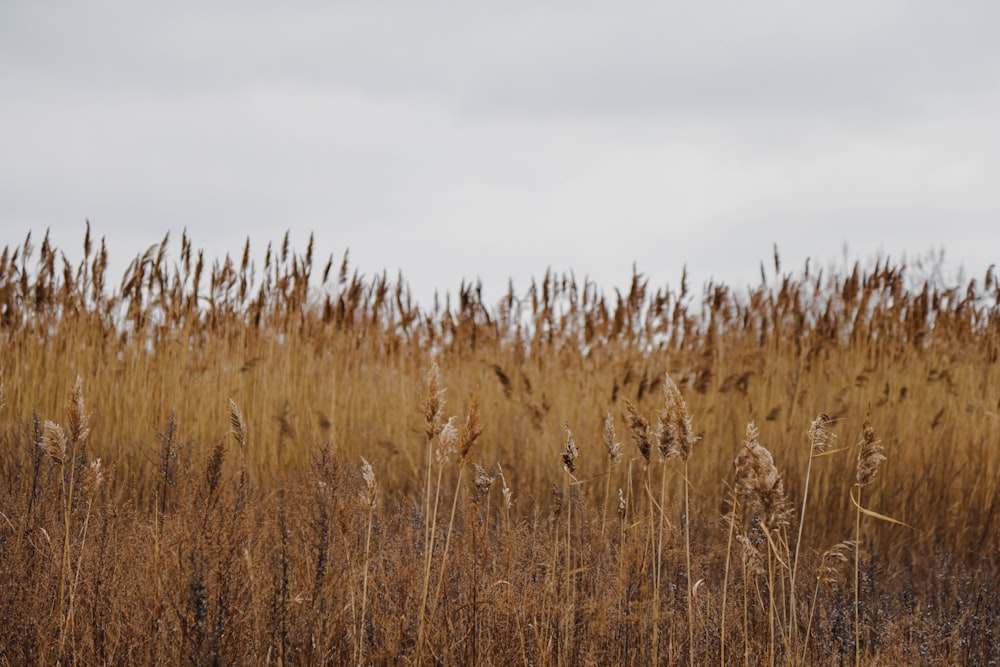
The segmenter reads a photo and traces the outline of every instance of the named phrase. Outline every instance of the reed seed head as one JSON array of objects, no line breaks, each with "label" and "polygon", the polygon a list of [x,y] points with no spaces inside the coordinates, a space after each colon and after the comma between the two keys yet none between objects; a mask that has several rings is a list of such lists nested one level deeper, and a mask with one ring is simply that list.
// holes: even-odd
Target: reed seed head
[{"label": "reed seed head", "polygon": [[836,441],[836,434],[828,430],[833,421],[826,413],[820,413],[811,423],[807,433],[810,442],[811,454],[814,455],[828,451]]},{"label": "reed seed head", "polygon": [[817,572],[817,580],[830,592],[833,585],[843,580],[845,567],[850,561],[849,555],[854,551],[857,545],[856,541],[850,540],[836,544],[825,551],[821,557],[821,562]]},{"label": "reed seed head", "polygon": [[102,468],[102,463],[100,458],[97,458],[89,464],[87,472],[87,486],[91,494],[94,494],[104,481],[105,474]]},{"label": "reed seed head", "polygon": [[233,435],[242,449],[246,442],[247,431],[244,418],[239,408],[233,399],[230,398],[229,402],[230,422]]},{"label": "reed seed head", "polygon": [[372,466],[364,457],[361,457],[362,462],[361,467],[361,472],[362,478],[365,484],[365,487],[360,494],[360,498],[363,504],[370,510],[374,509],[377,497],[377,483]]},{"label": "reed seed head", "polygon": [[504,500],[504,505],[507,510],[511,509],[513,502],[513,492],[508,486],[501,465],[497,462],[497,468],[502,484],[502,492]]},{"label": "reed seed head", "polygon": [[881,463],[886,460],[880,438],[871,423],[870,415],[866,415],[864,423],[862,436],[859,442],[859,451],[857,461],[857,482],[860,487],[865,487],[872,483],[876,477]]},{"label": "reed seed head", "polygon": [[446,423],[441,428],[438,434],[438,446],[435,452],[436,461],[440,465],[448,461],[455,452],[459,441],[459,433],[454,424],[454,417],[450,417]]},{"label": "reed seed head", "polygon": [[753,422],[749,422],[746,431],[746,439],[735,461],[736,472],[735,489],[736,496],[748,510],[748,514],[757,518],[770,528],[786,527],[790,524],[792,509],[784,490],[782,478],[774,463],[771,453],[758,442],[759,431]]},{"label": "reed seed head", "polygon": [[68,447],[67,437],[61,426],[54,422],[46,420],[43,425],[42,447],[45,453],[57,463],[61,465],[66,462]]},{"label": "reed seed head", "polygon": [[67,409],[69,421],[71,442],[79,444],[83,444],[87,439],[90,433],[89,422],[89,416],[86,412],[82,391],[83,381],[81,377],[77,375],[71,393]]},{"label": "reed seed head", "polygon": [[463,466],[467,463],[469,454],[472,446],[482,434],[483,428],[479,416],[479,402],[478,393],[473,397],[465,424],[460,435],[459,444],[460,466]]},{"label": "reed seed head", "polygon": [[622,458],[621,443],[616,441],[616,435],[613,418],[610,412],[606,416],[604,422],[604,427],[602,439],[605,447],[608,453],[611,465],[615,466],[619,464]]},{"label": "reed seed head", "polygon": [[579,454],[571,431],[567,423],[565,426],[566,436],[562,458],[564,467],[569,474],[574,475],[576,468],[576,460]]},{"label": "reed seed head", "polygon": [[445,395],[447,390],[440,385],[440,370],[436,361],[432,361],[427,373],[427,387],[426,392],[419,404],[425,420],[425,433],[428,441],[438,437],[444,427],[443,410],[446,403]]},{"label": "reed seed head", "polygon": [[641,454],[648,464],[649,461],[652,444],[650,429],[648,421],[630,401],[626,400],[625,403],[628,414],[628,422],[632,437]]},{"label": "reed seed head", "polygon": [[476,490],[472,499],[474,504],[478,504],[489,492],[495,480],[495,476],[485,469],[477,463],[474,466],[476,472],[473,482]]},{"label": "reed seed head", "polygon": [[561,489],[553,483],[551,488],[553,500],[552,512],[554,517],[557,518],[561,516],[563,505],[563,495]]},{"label": "reed seed head", "polygon": [[699,439],[692,434],[691,418],[685,401],[679,389],[670,376],[666,373],[663,385],[664,397],[664,405],[659,416],[659,422],[657,433],[659,460],[663,462],[675,457],[685,461],[689,459],[693,446]]}]

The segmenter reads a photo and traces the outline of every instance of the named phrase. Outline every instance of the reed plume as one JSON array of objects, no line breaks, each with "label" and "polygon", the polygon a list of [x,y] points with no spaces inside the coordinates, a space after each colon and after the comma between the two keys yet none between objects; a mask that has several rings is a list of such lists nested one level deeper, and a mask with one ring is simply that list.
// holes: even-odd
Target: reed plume
[{"label": "reed plume", "polygon": [[621,461],[623,456],[621,443],[617,441],[613,417],[610,412],[607,412],[603,423],[602,442],[608,455],[608,468],[606,474],[604,498],[602,505],[602,514],[601,527],[602,537],[605,533],[605,526],[607,514],[607,508],[611,485],[612,471]]},{"label": "reed plume", "polygon": [[650,432],[649,422],[630,401],[626,400],[625,403],[628,414],[628,423],[632,438],[644,460],[648,463],[650,460],[650,455],[652,448],[652,435]]},{"label": "reed plume", "polygon": [[858,445],[859,450],[857,455],[856,478],[857,486],[861,488],[869,486],[877,476],[881,463],[885,461],[884,448],[878,435],[871,423],[870,415],[866,415],[863,427],[863,432]]},{"label": "reed plume", "polygon": [[567,423],[565,429],[566,434],[562,456],[562,462],[565,469],[571,476],[576,472],[576,460],[579,454],[571,431]]}]

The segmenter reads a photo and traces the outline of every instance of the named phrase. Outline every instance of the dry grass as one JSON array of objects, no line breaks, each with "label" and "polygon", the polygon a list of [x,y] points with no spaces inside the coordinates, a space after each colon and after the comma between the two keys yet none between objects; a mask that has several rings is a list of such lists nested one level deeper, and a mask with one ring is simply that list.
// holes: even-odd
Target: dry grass
[{"label": "dry grass", "polygon": [[985,664],[1000,653],[998,487],[1000,480],[1000,283],[993,274],[961,286],[915,285],[903,265],[769,276],[745,294],[720,285],[652,291],[641,274],[613,300],[569,277],[547,275],[523,295],[508,293],[496,307],[482,302],[477,285],[462,285],[454,299],[420,310],[401,280],[353,275],[347,261],[314,264],[311,241],[301,256],[285,241],[256,266],[247,244],[238,258],[207,262],[185,237],[173,259],[166,239],[136,258],[117,287],[106,277],[107,251],[87,234],[83,263],[73,267],[46,241],[4,249],[0,263],[0,664],[351,664],[816,664]]}]

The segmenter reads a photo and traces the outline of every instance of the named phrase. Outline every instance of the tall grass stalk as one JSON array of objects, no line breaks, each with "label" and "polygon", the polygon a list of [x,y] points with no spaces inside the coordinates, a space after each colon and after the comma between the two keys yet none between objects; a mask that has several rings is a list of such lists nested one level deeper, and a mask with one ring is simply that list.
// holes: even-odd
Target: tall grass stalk
[{"label": "tall grass stalk", "polygon": [[602,504],[601,531],[602,539],[605,534],[605,528],[613,469],[620,463],[622,458],[621,443],[617,442],[614,424],[614,420],[610,412],[605,415],[602,439],[605,448],[608,454],[608,466],[606,475],[604,497]]},{"label": "tall grass stalk", "polygon": [[[448,526],[446,532],[444,548],[442,555],[435,592],[431,605],[431,610],[436,609],[445,576],[448,555],[455,519],[463,472],[468,463],[472,446],[479,438],[483,430],[479,417],[479,396],[474,394],[464,427],[457,438],[458,448],[458,468],[456,482],[452,500],[452,506]],[[450,445],[446,445],[446,450],[442,463],[448,459]]]},{"label": "tall grass stalk", "polygon": [[881,441],[870,420],[870,415],[866,415],[861,438],[858,444],[855,490],[857,490],[857,498],[853,499],[856,507],[855,518],[854,606],[855,636],[855,664],[860,666],[861,662],[860,584],[861,516],[863,512],[862,497],[862,489],[868,486],[874,481],[885,458]]},{"label": "tall grass stalk", "polygon": [[566,521],[565,544],[565,577],[564,612],[561,621],[561,641],[560,654],[563,660],[570,661],[570,648],[572,641],[574,608],[576,603],[575,596],[574,576],[575,568],[573,557],[573,525],[572,521],[573,493],[573,486],[580,484],[575,476],[577,459],[579,452],[568,423],[565,427],[566,436],[562,456],[563,467],[566,474],[565,481],[565,497]]},{"label": "tall grass stalk", "polygon": [[366,632],[366,613],[368,593],[369,564],[371,545],[371,539],[374,521],[374,516],[377,499],[377,484],[372,467],[368,461],[362,457],[361,475],[365,486],[360,495],[361,504],[367,509],[367,520],[363,566],[361,606],[360,618],[357,630],[357,642],[355,663],[359,665],[363,664]]},{"label": "tall grass stalk", "polygon": [[796,542],[795,553],[792,561],[789,585],[789,633],[793,644],[798,633],[796,589],[796,581],[802,537],[804,528],[812,468],[814,459],[829,452],[830,448],[835,441],[836,435],[828,431],[832,421],[828,415],[821,413],[811,423],[807,432],[809,443],[809,457],[806,472]]}]

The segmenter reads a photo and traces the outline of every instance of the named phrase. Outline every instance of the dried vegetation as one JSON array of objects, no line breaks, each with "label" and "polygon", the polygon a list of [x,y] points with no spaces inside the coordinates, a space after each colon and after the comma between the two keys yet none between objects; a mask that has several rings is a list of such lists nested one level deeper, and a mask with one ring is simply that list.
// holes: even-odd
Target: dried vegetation
[{"label": "dried vegetation", "polygon": [[311,239],[304,255],[290,250],[288,237],[256,267],[247,244],[241,256],[208,263],[185,237],[174,260],[164,240],[133,260],[120,284],[108,283],[106,245],[92,245],[88,228],[83,262],[74,266],[45,239],[35,254],[30,238],[0,259],[0,664],[825,664],[988,664],[1000,654],[998,487],[1000,483],[1000,283],[992,273],[959,287],[912,283],[905,267],[888,263],[836,272],[763,273],[760,285],[741,293],[722,285],[653,291],[638,273],[628,292],[606,297],[592,284],[549,273],[522,295],[510,290],[496,306],[484,303],[476,284],[423,310],[413,303],[402,279],[353,274],[346,260],[315,265]]}]

